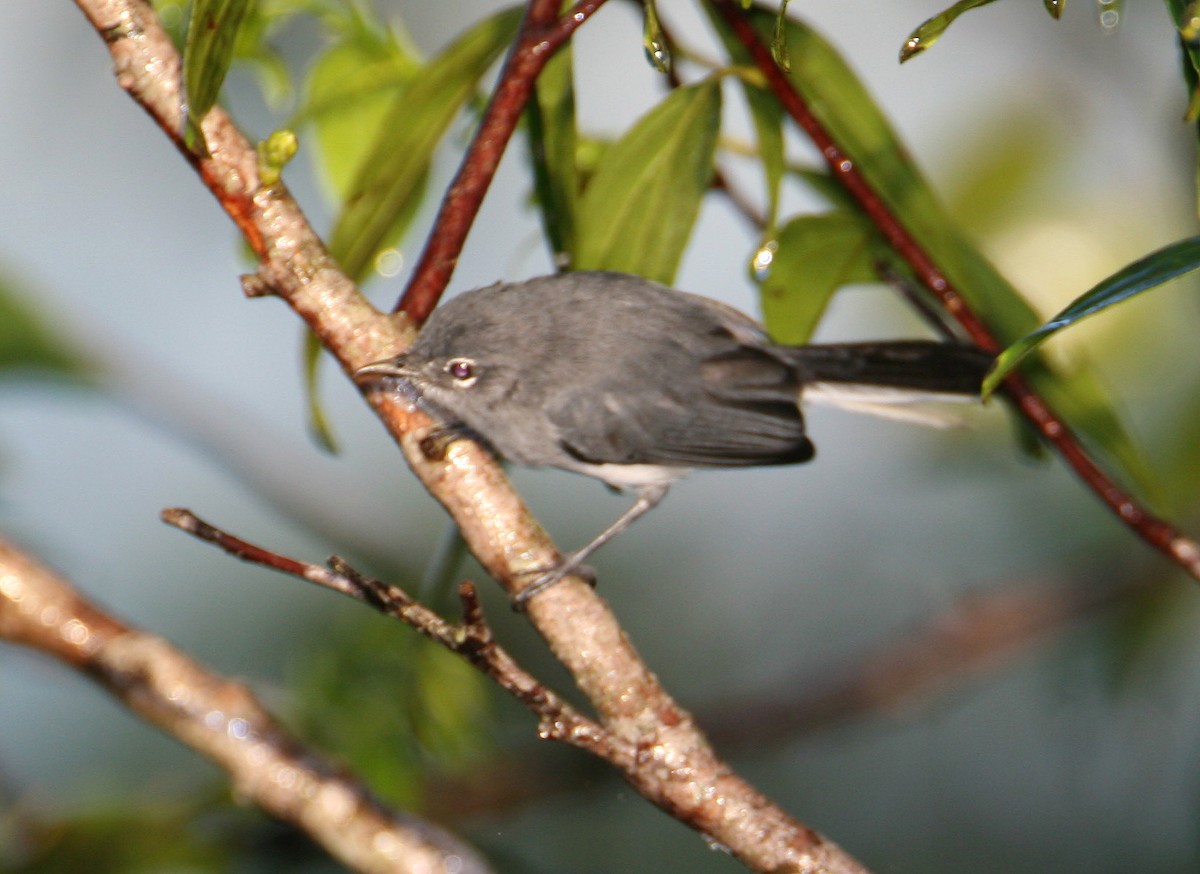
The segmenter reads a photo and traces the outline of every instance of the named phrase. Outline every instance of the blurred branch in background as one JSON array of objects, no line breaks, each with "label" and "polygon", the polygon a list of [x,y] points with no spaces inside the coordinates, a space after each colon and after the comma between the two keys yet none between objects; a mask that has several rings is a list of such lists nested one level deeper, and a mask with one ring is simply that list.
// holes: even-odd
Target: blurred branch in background
[{"label": "blurred branch in background", "polygon": [[360,783],[288,735],[245,686],[211,673],[160,638],[123,624],[84,599],[69,584],[9,544],[0,542],[0,637],[54,657],[71,668],[90,677],[137,714],[220,766],[228,774],[236,793],[276,817],[305,831],[331,854],[357,870],[376,872],[456,870],[478,874],[491,870],[465,843],[417,817],[388,810]]}]

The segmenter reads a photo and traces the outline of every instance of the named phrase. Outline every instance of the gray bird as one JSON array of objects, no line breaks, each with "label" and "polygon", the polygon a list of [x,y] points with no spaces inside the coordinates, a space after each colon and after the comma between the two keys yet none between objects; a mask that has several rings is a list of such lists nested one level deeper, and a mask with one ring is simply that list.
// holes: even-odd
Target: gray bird
[{"label": "gray bird", "polygon": [[693,469],[792,464],[808,461],[815,455],[798,402],[813,399],[898,418],[925,418],[896,405],[915,398],[976,396],[991,358],[974,347],[925,341],[905,341],[787,346],[774,344],[754,320],[725,304],[633,276],[608,272],[575,272],[495,285],[462,293],[437,308],[407,353],[361,368],[355,375],[360,383],[385,378],[444,423],[445,433],[475,437],[504,459],[531,467],[556,467],[591,476],[618,490],[633,490],[637,501],[591,542],[550,569],[516,596],[520,604],[575,570],[592,553],[661,501],[673,482]]}]

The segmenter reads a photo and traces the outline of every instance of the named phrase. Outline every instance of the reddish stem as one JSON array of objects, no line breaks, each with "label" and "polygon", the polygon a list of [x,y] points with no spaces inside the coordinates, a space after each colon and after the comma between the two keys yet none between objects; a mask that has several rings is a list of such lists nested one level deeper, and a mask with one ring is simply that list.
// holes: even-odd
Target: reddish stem
[{"label": "reddish stem", "polygon": [[[971,340],[984,350],[997,355],[1004,345],[966,303],[965,299],[857,169],[853,161],[828,132],[778,65],[750,22],[732,0],[710,0],[764,76],[782,106],[819,149],[833,175],[851,195],[897,253],[907,262],[921,282],[938,298],[947,312],[957,320]],[[1192,540],[1183,536],[1173,526],[1149,512],[1107,475],[1089,456],[1068,426],[1020,374],[1009,374],[1003,387],[1022,413],[1082,479],[1120,519],[1146,541],[1163,552],[1195,578],[1200,579],[1200,551]]]},{"label": "reddish stem", "polygon": [[531,0],[516,42],[503,67],[496,88],[455,178],[448,188],[418,264],[396,308],[419,325],[428,318],[448,284],[468,234],[539,75],[551,57],[606,0],[582,0],[560,17],[556,17],[561,0]]}]

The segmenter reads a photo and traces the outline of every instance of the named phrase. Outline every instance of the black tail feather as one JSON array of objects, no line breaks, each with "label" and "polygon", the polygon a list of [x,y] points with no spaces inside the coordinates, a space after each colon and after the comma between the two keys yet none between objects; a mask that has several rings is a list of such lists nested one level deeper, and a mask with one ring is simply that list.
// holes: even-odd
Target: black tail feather
[{"label": "black tail feather", "polygon": [[774,351],[795,366],[805,383],[843,383],[949,394],[979,395],[982,381],[992,362],[992,356],[971,345],[902,339],[898,341],[820,344],[793,347],[776,347]]}]

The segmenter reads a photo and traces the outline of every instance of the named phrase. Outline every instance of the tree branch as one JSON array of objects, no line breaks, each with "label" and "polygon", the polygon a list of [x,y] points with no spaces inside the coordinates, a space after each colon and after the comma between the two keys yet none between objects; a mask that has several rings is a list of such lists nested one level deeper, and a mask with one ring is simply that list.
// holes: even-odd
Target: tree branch
[{"label": "tree branch", "polygon": [[[771,53],[734,0],[709,0],[761,71],[781,105],[819,150],[835,179],[845,188],[896,252],[907,262],[921,282],[931,291],[977,346],[992,354],[998,354],[1004,346],[968,304],[963,296],[858,170],[854,162],[828,132],[774,60]],[[1092,459],[1073,432],[1021,374],[1013,372],[1005,379],[1004,388],[1017,407],[1102,502],[1142,539],[1168,556],[1192,577],[1200,581],[1200,544],[1157,517],[1120,486]]]},{"label": "tree branch", "polygon": [[529,0],[528,10],[513,48],[504,65],[494,92],[455,178],[449,186],[418,263],[396,310],[406,313],[416,324],[422,324],[433,310],[448,284],[471,227],[541,71],[554,54],[606,0],[582,0],[560,18],[556,16],[562,0]]},{"label": "tree branch", "polygon": [[120,622],[85,599],[68,583],[0,539],[0,637],[50,655],[90,677],[138,715],[184,743],[226,771],[238,795],[251,801],[268,813],[305,831],[334,857],[362,872],[418,872],[449,869],[482,874],[491,870],[468,846],[429,822],[385,808],[365,787],[286,733],[246,687],[211,672],[159,638]]},{"label": "tree branch", "polygon": [[[583,579],[569,577],[531,602],[527,615],[592,703],[604,728],[636,754],[623,775],[643,796],[724,847],[754,870],[833,874],[864,871],[854,859],[766,799],[721,762],[688,715],[669,696],[639,656],[606,604]],[[338,269],[282,184],[264,185],[258,176],[254,150],[219,107],[207,115],[200,126],[208,147],[208,156],[184,155],[245,236],[261,262],[255,278],[245,281],[248,292],[274,291],[300,315],[347,372],[405,349],[413,334],[413,322],[405,315],[388,316],[377,312]],[[456,441],[442,454],[427,458],[420,448],[433,423],[391,391],[368,391],[367,399],[399,444],[416,475],[450,513],[479,562],[511,595],[529,582],[528,570],[552,565],[559,554],[487,452],[470,441]],[[178,145],[183,122],[178,55],[147,4],[139,0],[75,0],[110,47],[118,82]]]}]

